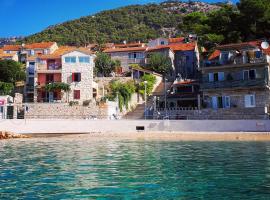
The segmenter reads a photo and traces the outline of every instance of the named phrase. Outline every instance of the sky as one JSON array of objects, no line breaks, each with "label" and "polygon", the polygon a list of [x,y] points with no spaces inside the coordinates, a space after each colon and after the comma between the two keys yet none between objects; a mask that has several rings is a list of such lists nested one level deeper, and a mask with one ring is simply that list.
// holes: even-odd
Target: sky
[{"label": "sky", "polygon": [[[70,20],[79,18],[83,16],[91,15],[103,10],[113,9],[118,7],[135,4],[158,3],[165,1],[163,0],[0,0],[0,37],[25,36],[33,34],[41,31],[51,25],[61,23]],[[220,0],[204,0],[204,2],[217,2]],[[233,0],[234,4],[237,0]]]}]

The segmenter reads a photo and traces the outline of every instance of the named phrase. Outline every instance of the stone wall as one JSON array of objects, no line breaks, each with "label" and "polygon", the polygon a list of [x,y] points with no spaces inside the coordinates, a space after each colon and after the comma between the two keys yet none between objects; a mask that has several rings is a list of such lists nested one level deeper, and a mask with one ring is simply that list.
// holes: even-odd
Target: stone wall
[{"label": "stone wall", "polygon": [[105,106],[98,106],[91,102],[89,106],[76,105],[72,106],[64,103],[54,103],[56,104],[48,103],[34,103],[32,104],[26,104],[27,108],[27,110],[25,113],[25,118],[28,119],[34,118],[39,119],[52,119],[50,118],[59,119],[77,119],[98,118],[103,119],[107,118],[107,107]]},{"label": "stone wall", "polygon": [[[215,110],[211,109],[194,110],[168,109],[167,112],[167,117],[168,115],[170,119],[179,119],[200,120],[210,120],[208,119],[214,120],[212,119],[219,120],[225,120],[254,119],[267,119],[269,118],[268,114],[265,114],[265,108],[263,107],[257,107],[255,108],[241,108],[219,109]],[[161,119],[166,115],[164,110],[157,110],[159,111],[154,113],[154,119]]]},{"label": "stone wall", "polygon": [[211,108],[212,106],[211,97],[216,96],[230,96],[231,106],[232,107],[241,108],[245,108],[245,95],[249,94],[253,94],[255,95],[256,107],[263,107],[268,106],[270,102],[269,99],[269,95],[270,97],[269,91],[268,91],[261,89],[249,89],[243,90],[234,90],[233,91],[229,90],[222,90],[211,92],[204,92],[204,96],[205,104],[206,102],[208,108]]}]

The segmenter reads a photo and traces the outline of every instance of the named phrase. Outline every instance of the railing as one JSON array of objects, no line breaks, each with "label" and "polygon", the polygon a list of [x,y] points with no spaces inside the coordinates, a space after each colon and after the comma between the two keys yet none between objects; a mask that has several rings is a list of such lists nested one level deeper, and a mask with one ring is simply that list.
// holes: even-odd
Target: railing
[{"label": "railing", "polygon": [[30,86],[26,85],[26,92],[34,92],[34,86]]},{"label": "railing", "polygon": [[[168,111],[194,111],[199,109],[196,107],[170,107],[166,109]],[[158,108],[155,110],[160,111],[165,111],[165,109],[166,108]]]},{"label": "railing", "polygon": [[46,84],[55,83],[63,83],[59,81],[47,81],[45,82],[37,82],[37,87],[42,87],[48,85]]},{"label": "railing", "polygon": [[53,64],[55,65],[51,64],[50,65],[44,64],[38,64],[37,70],[38,72],[41,71],[56,71],[61,70],[61,65],[59,65]]},{"label": "railing", "polygon": [[246,59],[243,57],[237,57],[232,60],[225,61],[219,62],[209,62],[203,63],[202,67],[212,67],[225,66],[236,65],[240,65],[255,64],[266,63],[267,61],[265,57],[255,58],[246,58]]},{"label": "railing", "polygon": [[224,88],[228,88],[245,87],[262,86],[268,85],[267,80],[263,79],[256,79],[254,80],[239,80],[225,81],[207,82],[206,82],[201,85],[201,89],[207,89]]},{"label": "railing", "polygon": [[128,59],[128,63],[141,64],[145,64],[145,59],[143,58],[134,58],[132,59]]}]

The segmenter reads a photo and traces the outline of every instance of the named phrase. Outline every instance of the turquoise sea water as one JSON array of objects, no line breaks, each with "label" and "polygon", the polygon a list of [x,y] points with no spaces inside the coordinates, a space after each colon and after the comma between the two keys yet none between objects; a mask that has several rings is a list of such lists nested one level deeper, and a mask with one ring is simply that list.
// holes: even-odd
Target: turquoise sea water
[{"label": "turquoise sea water", "polygon": [[118,200],[138,199],[142,200],[155,199],[162,199],[166,200],[175,199],[183,200],[194,199],[221,200],[226,199],[231,200],[270,199],[270,143],[264,142],[169,142],[147,141],[107,141],[103,140],[90,141],[83,138],[79,139],[51,138],[47,139],[14,140],[6,141],[0,141],[0,199],[98,199],[103,200],[107,199]]}]

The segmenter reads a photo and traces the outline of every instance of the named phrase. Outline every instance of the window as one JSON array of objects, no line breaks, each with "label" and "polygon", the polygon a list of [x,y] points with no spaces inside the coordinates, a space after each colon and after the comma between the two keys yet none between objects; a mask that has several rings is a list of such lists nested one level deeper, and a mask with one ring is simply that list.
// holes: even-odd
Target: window
[{"label": "window", "polygon": [[81,80],[81,73],[72,73],[72,82],[80,82]]},{"label": "window", "polygon": [[75,99],[79,100],[80,98],[80,90],[74,90],[74,99]]},{"label": "window", "polygon": [[252,80],[256,79],[256,70],[252,69],[250,70],[244,70],[243,73],[243,80]]},{"label": "window", "polygon": [[165,42],[163,41],[162,40],[160,44],[162,45],[165,45]]},{"label": "window", "polygon": [[139,52],[138,53],[134,52],[135,53],[129,53],[128,55],[129,59],[137,59],[135,58],[140,59],[144,58],[144,54]]},{"label": "window", "polygon": [[46,74],[46,83],[50,83],[54,82],[54,75],[52,74]]},{"label": "window", "polygon": [[255,99],[255,95],[254,94],[252,95],[245,95],[244,99],[245,103],[245,107],[248,108],[252,107],[256,107]]},{"label": "window", "polygon": [[212,99],[212,107],[213,109],[222,108],[230,108],[230,96],[213,96]]},{"label": "window", "polygon": [[65,63],[76,63],[76,57],[65,57]]},{"label": "window", "polygon": [[221,60],[223,64],[227,64],[229,59],[229,53],[227,52],[223,52],[221,55]]},{"label": "window", "polygon": [[90,63],[90,58],[87,56],[82,56],[84,57],[79,57],[79,62],[82,63]]},{"label": "window", "polygon": [[224,81],[224,72],[219,72],[217,73],[209,73],[209,82]]},{"label": "window", "polygon": [[223,107],[226,108],[230,108],[230,96],[224,96],[224,103]]}]

